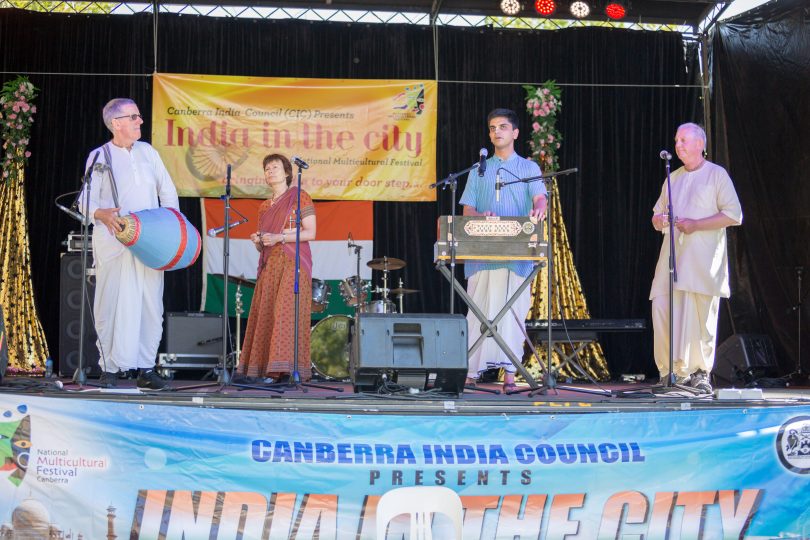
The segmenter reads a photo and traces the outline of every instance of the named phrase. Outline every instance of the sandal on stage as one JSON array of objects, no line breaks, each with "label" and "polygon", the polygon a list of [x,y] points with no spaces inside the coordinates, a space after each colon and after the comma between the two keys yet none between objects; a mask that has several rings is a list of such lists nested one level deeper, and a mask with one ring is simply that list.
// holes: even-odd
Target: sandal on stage
[{"label": "sandal on stage", "polygon": [[514,383],[505,383],[503,384],[503,388],[502,390],[504,394],[507,394],[511,392],[515,392],[518,390],[518,386]]}]

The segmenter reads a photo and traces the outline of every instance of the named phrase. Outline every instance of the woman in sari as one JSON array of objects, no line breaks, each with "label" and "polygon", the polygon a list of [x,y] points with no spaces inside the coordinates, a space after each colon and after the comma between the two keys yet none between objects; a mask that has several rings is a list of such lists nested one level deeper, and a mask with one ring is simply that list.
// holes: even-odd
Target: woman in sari
[{"label": "woman in sari", "polygon": [[[258,382],[266,378],[277,380],[290,376],[294,369],[295,296],[294,291],[295,271],[296,209],[299,188],[292,186],[292,165],[286,156],[271,153],[263,159],[265,181],[271,188],[273,196],[259,206],[258,232],[251,234],[251,239],[260,254],[256,286],[251,306],[240,365],[234,382]],[[301,209],[298,346],[298,370],[301,380],[305,381],[311,379],[310,345],[311,289],[312,257],[309,242],[316,237],[316,216],[311,196],[301,190]]]}]

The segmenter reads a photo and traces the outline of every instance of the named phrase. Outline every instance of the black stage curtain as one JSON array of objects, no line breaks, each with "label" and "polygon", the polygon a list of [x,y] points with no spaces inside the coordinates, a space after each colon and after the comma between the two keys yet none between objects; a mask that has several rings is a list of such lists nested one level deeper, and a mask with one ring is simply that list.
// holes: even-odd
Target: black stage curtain
[{"label": "black stage curtain", "polygon": [[[684,121],[702,121],[696,70],[696,53],[678,34],[591,28],[539,32],[476,28],[429,27],[227,19],[191,16],[159,15],[157,59],[153,51],[154,21],[151,15],[117,16],[72,16],[0,9],[0,64],[6,80],[14,73],[32,73],[31,80],[41,91],[31,147],[33,154],[27,175],[33,273],[38,305],[53,357],[59,340],[57,265],[62,241],[75,224],[52,205],[55,195],[77,188],[86,153],[108,137],[100,118],[100,109],[111,96],[131,96],[147,117],[143,128],[146,141],[150,132],[151,77],[155,64],[159,72],[297,77],[439,79],[437,180],[476,161],[479,147],[489,146],[484,117],[491,108],[506,106],[517,110],[524,124],[518,152],[527,155],[528,117],[523,110],[525,95],[520,83],[539,83],[552,78],[563,86],[563,108],[558,125],[565,138],[561,152],[562,167],[578,167],[581,173],[561,179],[563,212],[586,296],[594,318],[649,318],[648,292],[661,237],[648,224],[664,173],[657,153],[670,146],[676,125]],[[406,287],[422,289],[422,293],[405,298],[408,312],[449,312],[449,286],[431,264],[436,218],[451,211],[452,199],[450,189],[439,192],[436,203],[375,203],[375,257],[385,255],[405,259],[408,265],[393,277],[402,277]],[[635,372],[653,374],[650,332],[605,336],[603,341],[612,373]],[[167,311],[198,309],[201,284],[200,263],[191,269],[167,274],[165,304]],[[192,222],[200,224],[198,201],[184,198],[180,206]]]},{"label": "black stage curtain", "polygon": [[[803,308],[798,297],[798,267],[803,270],[803,292],[810,290],[810,215],[807,208],[810,203],[810,154],[806,151],[810,144],[810,93],[810,6],[803,0],[783,0],[762,7],[719,26],[712,43],[714,91],[712,113],[716,126],[716,145],[718,160],[728,166],[743,207],[744,223],[730,234],[732,290],[728,328],[739,333],[764,333],[772,337],[782,373],[792,372],[797,364],[800,333],[805,337],[802,363],[805,374],[810,366],[807,352],[809,329],[807,310]],[[799,329],[799,314],[802,310],[805,316]]]}]

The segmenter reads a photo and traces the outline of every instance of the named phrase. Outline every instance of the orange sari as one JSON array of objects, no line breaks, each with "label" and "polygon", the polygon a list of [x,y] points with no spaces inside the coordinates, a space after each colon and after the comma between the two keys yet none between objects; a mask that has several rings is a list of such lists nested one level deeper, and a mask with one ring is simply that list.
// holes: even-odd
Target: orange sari
[{"label": "orange sari", "polygon": [[[277,377],[292,373],[294,357],[295,303],[294,285],[295,273],[295,242],[263,247],[260,257],[257,282],[250,311],[239,369],[239,373],[251,377]],[[312,374],[310,356],[311,282],[312,257],[309,242],[300,242],[299,312],[298,339],[299,364],[298,369],[301,381],[310,380]],[[297,188],[290,188],[277,201],[265,200],[259,208],[259,232],[277,234],[295,224],[295,210],[297,198]],[[303,218],[314,214],[314,206],[309,194],[301,191],[301,214]]]}]

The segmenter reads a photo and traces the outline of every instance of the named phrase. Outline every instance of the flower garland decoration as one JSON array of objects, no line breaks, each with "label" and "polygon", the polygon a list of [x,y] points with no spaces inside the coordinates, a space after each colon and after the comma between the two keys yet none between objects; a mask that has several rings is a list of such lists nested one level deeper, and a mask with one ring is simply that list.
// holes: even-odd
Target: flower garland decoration
[{"label": "flower garland decoration", "polygon": [[558,170],[559,166],[557,151],[561,147],[562,137],[559,131],[555,127],[557,114],[561,108],[561,90],[552,79],[539,86],[523,85],[527,93],[526,107],[532,118],[530,146],[532,159],[539,163],[544,172],[548,172]]},{"label": "flower garland decoration", "polygon": [[31,154],[26,148],[29,142],[33,116],[36,112],[36,106],[30,105],[37,95],[37,89],[25,76],[20,76],[15,79],[6,82],[0,90],[0,137],[3,141],[2,152],[2,161],[0,165],[2,172],[2,179],[7,182],[17,171],[22,170]]}]

